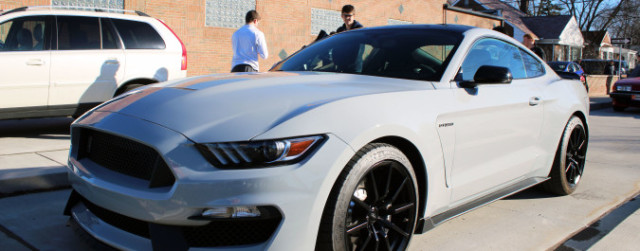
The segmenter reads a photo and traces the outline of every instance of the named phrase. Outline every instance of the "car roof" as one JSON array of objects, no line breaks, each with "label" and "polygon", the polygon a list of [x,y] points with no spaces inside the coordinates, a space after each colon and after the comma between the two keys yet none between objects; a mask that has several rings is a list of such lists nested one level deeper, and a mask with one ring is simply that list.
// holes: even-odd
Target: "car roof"
[{"label": "car roof", "polygon": [[69,15],[101,16],[104,17],[142,17],[140,18],[151,17],[143,12],[137,11],[118,9],[116,9],[75,6],[25,6],[1,12],[0,17],[11,14],[20,15],[20,13],[37,14]]},{"label": "car roof", "polygon": [[[390,25],[371,27],[365,28],[363,29],[370,30],[382,30],[405,29],[425,29],[434,30],[451,31],[455,32],[462,33],[466,31],[477,27],[463,25],[445,24],[406,24],[404,25]],[[361,29],[357,29],[356,31]]]}]

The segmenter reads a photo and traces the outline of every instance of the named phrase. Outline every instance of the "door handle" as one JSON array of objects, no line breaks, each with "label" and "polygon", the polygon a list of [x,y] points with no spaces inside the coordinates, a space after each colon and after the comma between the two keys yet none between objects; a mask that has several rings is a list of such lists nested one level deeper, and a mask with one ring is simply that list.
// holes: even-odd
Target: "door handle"
[{"label": "door handle", "polygon": [[30,59],[29,60],[28,59],[26,63],[27,65],[36,66],[40,66],[44,64],[44,61],[41,59]]},{"label": "door handle", "polygon": [[529,100],[529,105],[531,106],[535,106],[539,104],[541,100],[540,97],[531,97]]}]

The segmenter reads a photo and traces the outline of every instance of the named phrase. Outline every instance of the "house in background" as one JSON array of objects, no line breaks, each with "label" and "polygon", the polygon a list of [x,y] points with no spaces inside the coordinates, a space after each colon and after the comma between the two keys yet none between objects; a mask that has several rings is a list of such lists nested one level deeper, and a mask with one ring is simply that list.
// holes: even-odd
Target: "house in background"
[{"label": "house in background", "polygon": [[586,46],[584,52],[585,58],[604,59],[613,59],[613,46],[611,43],[611,38],[610,34],[606,31],[583,31],[583,38],[584,36]]},{"label": "house in background", "polygon": [[475,11],[489,14],[503,18],[504,20],[505,33],[522,42],[523,36],[528,33],[533,33],[535,39],[537,35],[530,30],[522,21],[521,17],[526,17],[527,14],[510,5],[498,0],[452,0],[451,5],[456,7],[470,9]]},{"label": "house in background", "polygon": [[639,47],[625,48],[620,48],[618,44],[613,44],[611,36],[607,31],[582,31],[585,41],[584,58],[589,58],[609,60],[617,60],[621,58],[628,63],[630,69],[635,68],[638,62],[636,62],[637,48]]},{"label": "house in background", "polygon": [[498,0],[454,0],[453,5],[457,7],[469,9],[502,17],[505,21],[505,25],[506,33],[521,42],[524,34],[530,33],[537,40],[536,44],[544,50],[547,61],[570,61],[582,58],[582,49],[584,46],[584,39],[577,22],[575,18],[571,16],[547,16],[531,17],[521,10],[516,8],[511,5]]},{"label": "house in background", "polygon": [[548,61],[574,61],[582,58],[582,54],[584,45],[584,39],[577,21],[574,16],[566,15],[560,15],[556,16],[547,16],[521,17],[523,23],[540,39],[535,43],[544,50]]}]

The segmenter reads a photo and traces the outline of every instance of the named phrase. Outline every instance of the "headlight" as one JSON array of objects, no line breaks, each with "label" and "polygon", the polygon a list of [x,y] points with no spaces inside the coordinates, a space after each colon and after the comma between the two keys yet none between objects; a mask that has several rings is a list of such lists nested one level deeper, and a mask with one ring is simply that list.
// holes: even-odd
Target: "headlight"
[{"label": "headlight", "polygon": [[620,86],[616,86],[616,90],[619,91],[630,91],[632,90],[631,86],[630,86],[618,85]]},{"label": "headlight", "polygon": [[293,163],[302,159],[302,157],[309,153],[316,147],[317,147],[324,138],[323,136],[306,136],[306,137],[272,140],[253,141],[218,143],[197,144],[196,146],[207,159],[212,164],[217,168],[226,169],[232,168],[236,169],[241,168],[250,168],[258,166],[269,166]]}]

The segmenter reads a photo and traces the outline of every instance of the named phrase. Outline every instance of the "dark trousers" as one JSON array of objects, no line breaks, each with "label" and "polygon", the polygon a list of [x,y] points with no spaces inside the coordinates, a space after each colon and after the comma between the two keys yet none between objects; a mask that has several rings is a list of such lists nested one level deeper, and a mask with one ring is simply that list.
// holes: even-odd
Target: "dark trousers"
[{"label": "dark trousers", "polygon": [[257,72],[256,70],[252,68],[253,67],[247,64],[240,64],[235,66],[234,66],[231,71],[232,72]]}]

